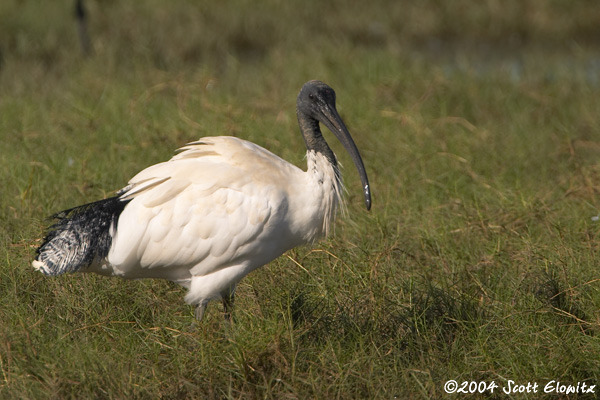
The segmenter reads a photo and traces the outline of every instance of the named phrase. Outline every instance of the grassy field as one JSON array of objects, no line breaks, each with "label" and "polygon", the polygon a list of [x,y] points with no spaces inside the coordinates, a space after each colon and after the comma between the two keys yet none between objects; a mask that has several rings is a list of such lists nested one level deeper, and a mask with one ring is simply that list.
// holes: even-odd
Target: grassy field
[{"label": "grassy field", "polygon": [[[88,1],[92,54],[85,58],[80,50],[71,2],[7,1],[0,3],[0,398],[5,399],[233,399],[576,398],[574,394],[544,392],[545,383],[600,385],[600,220],[600,45],[600,10],[593,1],[469,1],[370,2],[352,7],[341,1],[259,2],[236,0],[229,2]],[[72,275],[48,278],[29,267],[51,213],[108,196],[144,167],[168,159],[181,145],[206,135],[235,135],[255,142],[302,167],[305,148],[295,118],[295,96],[308,79],[321,79],[336,89],[339,109],[363,156],[374,192],[372,211],[364,210],[358,177],[348,156],[331,135],[325,135],[345,166],[349,214],[338,219],[334,235],[310,248],[298,248],[250,275],[238,286],[234,325],[224,323],[219,303],[210,304],[205,321],[194,327],[193,310],[183,302],[184,289],[165,281],[127,281],[90,275]],[[446,395],[444,385],[448,381],[497,383],[494,392]],[[518,384],[539,383],[538,393],[504,394],[510,379]]]}]

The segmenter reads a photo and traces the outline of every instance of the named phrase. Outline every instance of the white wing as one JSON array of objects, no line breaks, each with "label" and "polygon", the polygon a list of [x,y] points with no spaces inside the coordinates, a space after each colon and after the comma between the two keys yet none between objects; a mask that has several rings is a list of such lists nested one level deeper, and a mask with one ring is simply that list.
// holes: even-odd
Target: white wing
[{"label": "white wing", "polygon": [[193,276],[203,276],[232,265],[243,265],[250,270],[265,264],[304,240],[291,232],[287,212],[291,195],[288,182],[301,180],[303,171],[257,145],[236,138],[217,137],[202,139],[183,148],[181,152],[170,160],[147,168],[134,177],[120,193],[122,198],[131,200],[121,214],[108,258],[112,271],[103,271],[129,278],[162,278],[178,281],[186,280]]}]

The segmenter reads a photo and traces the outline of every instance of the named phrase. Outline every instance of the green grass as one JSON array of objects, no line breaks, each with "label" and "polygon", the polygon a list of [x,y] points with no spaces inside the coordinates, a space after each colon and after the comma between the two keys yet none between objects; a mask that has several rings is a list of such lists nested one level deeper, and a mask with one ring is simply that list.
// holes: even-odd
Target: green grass
[{"label": "green grass", "polygon": [[[600,274],[598,266],[600,223],[591,218],[600,214],[600,96],[597,37],[600,14],[591,2],[519,1],[474,3],[465,1],[378,2],[350,7],[344,2],[231,1],[228,5],[148,2],[142,4],[112,1],[88,2],[94,55],[85,59],[80,53],[70,4],[6,1],[0,5],[0,379],[0,398],[214,399],[219,398],[462,398],[444,394],[445,381],[530,382],[600,383]],[[295,117],[295,97],[303,82],[319,78],[337,89],[338,107],[362,153],[374,193],[372,212],[364,211],[358,177],[348,156],[330,134],[326,136],[344,165],[349,208],[347,217],[338,219],[334,235],[310,248],[299,248],[249,275],[238,287],[234,325],[223,323],[219,304],[211,304],[203,323],[193,327],[193,310],[183,302],[184,289],[164,281],[127,281],[90,275],[70,275],[47,279],[29,266],[51,213],[110,195],[143,167],[168,159],[179,146],[205,135],[234,135],[257,142],[301,167],[305,150]],[[492,394],[473,394],[466,398],[510,398],[498,389]],[[540,394],[516,394],[513,398],[543,398]]]}]

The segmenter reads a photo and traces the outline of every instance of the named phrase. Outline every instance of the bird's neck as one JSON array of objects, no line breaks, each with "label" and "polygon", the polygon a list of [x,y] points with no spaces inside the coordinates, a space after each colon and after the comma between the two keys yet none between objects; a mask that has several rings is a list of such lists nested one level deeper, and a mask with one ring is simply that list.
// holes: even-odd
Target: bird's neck
[{"label": "bird's neck", "polygon": [[337,169],[337,161],[335,155],[328,145],[323,136],[320,129],[319,122],[315,119],[299,112],[298,115],[298,121],[308,152],[313,151],[321,154],[331,163],[333,167]]},{"label": "bird's neck", "polygon": [[316,220],[322,220],[322,224],[309,234],[309,242],[329,233],[333,224],[338,206],[344,207],[342,195],[343,188],[341,176],[335,155],[326,142],[321,132],[318,120],[298,110],[298,121],[307,149],[307,172],[310,184],[313,189],[315,203],[313,204],[315,214],[319,216]]}]

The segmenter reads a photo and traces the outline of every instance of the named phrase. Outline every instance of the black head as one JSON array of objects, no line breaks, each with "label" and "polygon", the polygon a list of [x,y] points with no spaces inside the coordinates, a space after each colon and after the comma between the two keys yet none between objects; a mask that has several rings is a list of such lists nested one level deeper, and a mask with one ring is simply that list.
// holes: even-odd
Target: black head
[{"label": "black head", "polygon": [[300,127],[308,149],[323,152],[334,164],[336,159],[323,138],[319,126],[319,122],[323,124],[333,132],[349,153],[359,173],[362,182],[366,208],[370,209],[371,201],[370,187],[362,159],[350,134],[343,121],[336,110],[336,94],[332,88],[320,81],[313,80],[304,84],[297,98],[297,111]]},{"label": "black head", "polygon": [[335,110],[336,95],[334,90],[323,82],[315,80],[313,80],[304,84],[300,91],[297,100],[297,110],[308,115],[309,116],[318,120],[323,116],[324,111],[331,109]]}]

